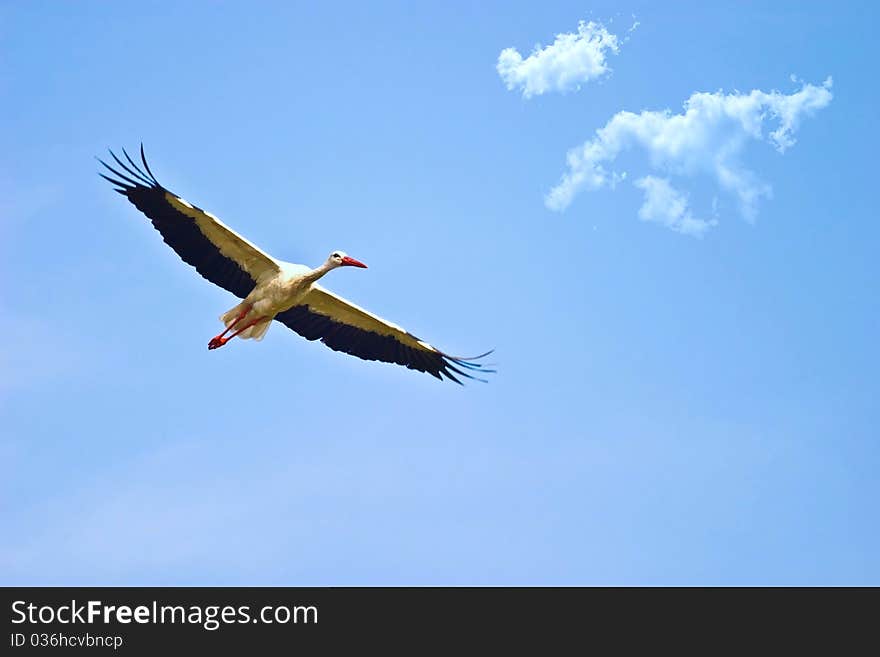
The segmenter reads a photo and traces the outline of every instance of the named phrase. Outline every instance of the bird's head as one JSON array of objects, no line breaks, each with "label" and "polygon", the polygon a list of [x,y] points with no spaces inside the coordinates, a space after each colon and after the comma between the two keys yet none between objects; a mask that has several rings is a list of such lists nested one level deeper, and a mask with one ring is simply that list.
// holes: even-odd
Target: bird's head
[{"label": "bird's head", "polygon": [[337,250],[331,253],[327,261],[334,267],[351,266],[362,268],[367,268],[367,265],[349,256],[345,253]]}]

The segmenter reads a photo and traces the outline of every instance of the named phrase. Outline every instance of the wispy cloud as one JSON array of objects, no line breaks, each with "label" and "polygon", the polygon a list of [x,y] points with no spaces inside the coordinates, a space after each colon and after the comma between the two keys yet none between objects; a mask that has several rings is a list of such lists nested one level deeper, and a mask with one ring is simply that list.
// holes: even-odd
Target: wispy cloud
[{"label": "wispy cloud", "polygon": [[639,218],[645,221],[654,221],[681,233],[701,237],[709,227],[718,224],[716,219],[706,220],[695,218],[689,208],[687,195],[673,188],[668,179],[648,175],[635,181],[633,185],[644,191],[645,197],[644,203],[639,210]]},{"label": "wispy cloud", "polygon": [[567,91],[580,88],[581,84],[603,76],[611,70],[606,61],[607,51],[619,52],[619,41],[617,36],[609,32],[602,23],[580,21],[576,33],[558,34],[552,44],[542,48],[539,43],[526,59],[514,48],[506,48],[499,54],[496,69],[509,90],[520,89],[525,98],[553,91]]},{"label": "wispy cloud", "polygon": [[742,153],[748,141],[766,141],[782,154],[795,144],[795,135],[802,120],[830,104],[832,81],[830,77],[820,85],[802,83],[800,89],[790,94],[753,90],[748,94],[695,92],[684,104],[684,111],[676,115],[668,111],[618,112],[596,133],[595,137],[569,152],[567,158],[568,167],[561,180],[545,198],[546,207],[559,211],[566,209],[580,191],[613,187],[626,173],[607,169],[620,154],[630,149],[640,148],[647,153],[651,169],[664,173],[662,178],[647,175],[633,183],[645,192],[646,200],[639,214],[644,219],[659,221],[676,230],[690,234],[702,234],[714,221],[709,222],[698,231],[685,199],[680,206],[681,194],[671,187],[668,176],[690,177],[700,174],[708,175],[715,180],[721,190],[735,196],[742,216],[751,221],[756,217],[759,200],[771,196],[771,188],[740,162]]}]

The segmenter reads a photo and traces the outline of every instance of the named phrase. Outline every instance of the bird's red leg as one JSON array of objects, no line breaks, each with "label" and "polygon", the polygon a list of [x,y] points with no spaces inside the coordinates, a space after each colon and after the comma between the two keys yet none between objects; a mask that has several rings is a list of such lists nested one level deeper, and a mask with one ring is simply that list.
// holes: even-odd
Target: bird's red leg
[{"label": "bird's red leg", "polygon": [[228,339],[223,338],[230,330],[234,328],[236,324],[242,320],[252,308],[249,304],[235,319],[233,322],[228,325],[224,331],[210,340],[208,346],[209,350],[217,348],[223,345]]},{"label": "bird's red leg", "polygon": [[222,337],[222,335],[215,338],[209,343],[208,348],[210,350],[218,348],[226,344],[230,340],[246,330],[263,321],[266,321],[270,318],[264,317],[258,317],[258,318],[249,323],[248,324],[232,334],[227,338]]}]

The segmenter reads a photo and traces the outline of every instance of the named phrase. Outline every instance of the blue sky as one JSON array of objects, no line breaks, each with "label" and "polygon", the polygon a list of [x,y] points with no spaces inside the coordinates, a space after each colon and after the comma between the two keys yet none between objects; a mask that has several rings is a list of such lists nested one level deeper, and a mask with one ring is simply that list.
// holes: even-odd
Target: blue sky
[{"label": "blue sky", "polygon": [[[144,3],[4,3],[0,8],[0,372],[0,583],[148,585],[533,584],[880,584],[878,350],[878,280],[875,182],[877,89],[865,72],[877,58],[875,5],[860,3],[396,3],[219,5],[193,2],[144,7]],[[235,300],[180,262],[141,215],[96,175],[95,154],[142,141],[160,182],[212,212],[279,258],[314,265],[341,248],[371,267],[330,273],[326,286],[451,352],[468,354],[494,347],[500,372],[488,383],[459,388],[407,370],[345,357],[275,324],[262,343],[241,342],[211,353],[204,347]],[[589,174],[598,163],[607,177],[577,186],[564,204],[550,201],[567,174]],[[601,22],[617,48],[577,39],[579,21]],[[561,33],[574,53],[518,66]],[[699,94],[717,109],[676,128],[686,100]],[[784,116],[794,120],[787,149],[771,137]],[[790,99],[812,89],[813,109]],[[602,146],[595,159],[581,157],[596,142]]]}]

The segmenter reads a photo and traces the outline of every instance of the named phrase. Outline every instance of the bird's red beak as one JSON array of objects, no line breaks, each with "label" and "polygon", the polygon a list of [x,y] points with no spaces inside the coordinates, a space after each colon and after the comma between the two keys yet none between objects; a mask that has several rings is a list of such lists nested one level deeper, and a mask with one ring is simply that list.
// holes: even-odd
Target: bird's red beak
[{"label": "bird's red beak", "polygon": [[367,268],[367,265],[351,257],[345,256],[342,260],[341,266],[352,266],[362,268]]}]

